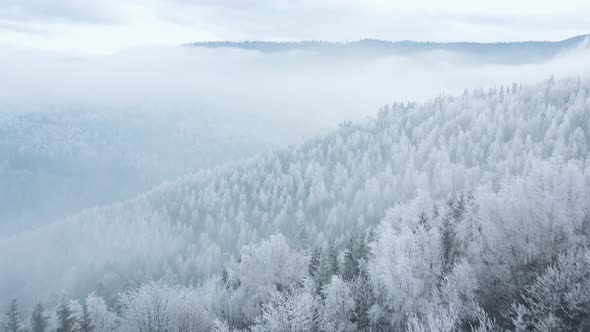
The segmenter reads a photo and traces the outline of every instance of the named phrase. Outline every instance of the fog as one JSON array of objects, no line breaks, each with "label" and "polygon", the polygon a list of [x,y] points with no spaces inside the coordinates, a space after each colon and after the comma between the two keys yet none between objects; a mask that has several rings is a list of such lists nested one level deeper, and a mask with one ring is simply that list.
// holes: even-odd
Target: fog
[{"label": "fog", "polygon": [[242,112],[249,111],[274,117],[296,114],[298,119],[307,114],[321,114],[305,121],[331,127],[341,121],[355,120],[374,113],[378,107],[393,101],[420,101],[442,93],[457,93],[466,88],[538,81],[552,74],[557,77],[584,75],[587,70],[587,46],[585,42],[578,49],[541,62],[519,65],[489,64],[467,55],[439,52],[426,53],[409,57],[396,56],[356,57],[300,51],[269,53],[226,48],[213,49],[185,47],[155,48],[138,48],[108,56],[82,57],[64,56],[13,49],[2,49],[0,57],[0,102],[3,110],[40,111],[83,105],[111,109],[153,110],[170,112],[180,109],[205,108],[209,110]]},{"label": "fog", "polygon": [[0,180],[0,237],[52,222],[91,206],[127,199],[165,180],[277,147],[300,142],[304,139],[327,132],[343,121],[356,121],[375,114],[381,106],[398,101],[423,101],[441,94],[461,94],[464,89],[536,82],[552,75],[556,78],[586,76],[590,70],[590,51],[584,44],[578,49],[548,59],[519,65],[493,64],[461,54],[434,52],[411,56],[352,57],[301,51],[266,53],[251,50],[180,47],[137,48],[107,56],[66,56],[4,47],[0,49]]}]

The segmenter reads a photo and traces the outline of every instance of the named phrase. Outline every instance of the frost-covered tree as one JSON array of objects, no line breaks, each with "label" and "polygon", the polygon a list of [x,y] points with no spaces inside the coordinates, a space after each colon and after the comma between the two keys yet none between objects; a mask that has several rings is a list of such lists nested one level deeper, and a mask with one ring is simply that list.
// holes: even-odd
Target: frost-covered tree
[{"label": "frost-covered tree", "polygon": [[320,264],[320,260],[322,255],[322,252],[321,247],[316,247],[311,254],[309,267],[308,271],[310,276],[312,277],[316,277],[318,273]]},{"label": "frost-covered tree", "polygon": [[582,231],[587,223],[589,207],[587,202],[590,196],[590,181],[588,169],[578,162],[571,161],[564,164],[554,161],[538,163],[531,173],[506,184],[497,194],[484,194],[478,199],[481,236],[478,242],[472,242],[472,256],[483,292],[482,306],[496,318],[501,319],[500,313],[513,302],[518,300],[518,295],[541,274],[548,266],[556,261],[559,255],[574,251],[579,247],[588,246],[590,238]]},{"label": "frost-covered tree", "polygon": [[228,271],[230,278],[235,285],[239,285],[233,292],[235,296],[241,299],[241,311],[247,321],[253,321],[262,309],[261,304],[268,300],[273,292],[283,292],[301,283],[308,274],[309,258],[306,254],[290,249],[283,235],[277,235],[258,245],[245,246],[240,252],[239,260],[228,265]]},{"label": "frost-covered tree", "polygon": [[118,318],[115,312],[109,309],[105,301],[94,293],[91,293],[86,299],[85,301],[90,319],[96,332],[111,332],[116,331],[118,324]]},{"label": "frost-covered tree", "polygon": [[69,304],[64,301],[62,301],[57,310],[57,319],[58,319],[56,332],[77,332],[79,328],[79,323],[77,318],[71,308]]},{"label": "frost-covered tree", "polygon": [[556,261],[545,270],[531,285],[527,286],[520,300],[512,305],[512,323],[516,331],[547,330],[555,329],[573,331],[578,330],[583,331],[590,328],[590,252],[586,249],[559,256]]},{"label": "frost-covered tree", "polygon": [[183,287],[163,281],[158,281],[145,284],[121,294],[120,303],[122,310],[122,319],[121,328],[127,331],[151,332],[168,331],[185,331],[194,332],[212,329],[213,323],[213,318],[199,299],[202,295],[196,290],[190,287]]},{"label": "frost-covered tree", "polygon": [[336,249],[332,244],[325,250],[320,251],[320,255],[318,269],[315,280],[318,286],[318,290],[322,295],[321,291],[324,286],[328,284],[333,276],[338,274],[339,270],[338,253]]},{"label": "frost-covered tree", "polygon": [[359,331],[368,331],[372,326],[370,319],[370,311],[375,302],[373,290],[366,274],[361,274],[350,282],[350,285],[352,296],[355,302],[355,306],[353,313],[352,321],[356,326]]},{"label": "frost-covered tree", "polygon": [[20,332],[21,327],[22,323],[20,316],[19,307],[16,299],[11,299],[8,309],[6,313],[6,318],[2,325],[3,330],[7,332]]},{"label": "frost-covered tree", "polygon": [[94,322],[93,322],[88,309],[87,303],[86,302],[82,304],[82,312],[79,318],[79,332],[90,332],[95,331],[95,327]]},{"label": "frost-covered tree", "polygon": [[264,305],[262,314],[257,320],[252,330],[256,332],[271,331],[282,331],[286,332],[307,331],[317,330],[316,322],[314,318],[315,311],[318,309],[318,300],[316,294],[312,280],[306,279],[303,287],[292,288],[286,292],[282,293],[278,292],[273,292],[268,302]]},{"label": "frost-covered tree", "polygon": [[331,279],[330,283],[326,285],[323,291],[325,299],[322,321],[322,328],[326,331],[351,331],[356,330],[356,326],[353,322],[354,317],[355,303],[350,286],[346,281],[342,280],[339,276],[335,275]]},{"label": "frost-covered tree", "polygon": [[348,244],[344,256],[344,260],[342,266],[342,276],[344,280],[349,281],[358,276],[360,272],[359,259],[357,251],[357,246],[354,240],[355,239],[351,239]]},{"label": "frost-covered tree", "polygon": [[175,319],[173,309],[174,293],[170,291],[169,286],[162,282],[153,282],[151,283],[142,285],[141,287],[131,290],[123,294],[120,299],[121,306],[123,309],[123,327],[129,331],[147,332],[168,331],[173,330],[175,324],[174,319]]},{"label": "frost-covered tree", "polygon": [[32,332],[44,332],[47,330],[49,323],[49,319],[46,313],[44,308],[41,304],[37,304],[31,315],[30,319],[30,323]]}]

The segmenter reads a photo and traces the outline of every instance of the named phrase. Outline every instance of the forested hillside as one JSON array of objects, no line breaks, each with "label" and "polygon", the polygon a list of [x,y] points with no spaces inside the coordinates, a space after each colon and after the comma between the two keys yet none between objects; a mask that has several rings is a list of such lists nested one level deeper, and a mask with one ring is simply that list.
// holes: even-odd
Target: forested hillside
[{"label": "forested hillside", "polygon": [[[472,43],[425,43],[366,40],[356,43],[305,42],[301,43],[257,42],[207,44],[203,47],[160,47],[133,49],[106,56],[70,57],[5,47],[0,54],[0,85],[8,87],[0,91],[0,238],[32,230],[92,207],[130,199],[165,181],[291,144],[299,144],[316,135],[330,133],[343,121],[358,121],[375,114],[378,108],[394,101],[427,101],[442,91],[458,96],[466,88],[497,86],[515,80],[522,84],[533,84],[553,74],[559,78],[590,75],[590,48],[586,36],[582,35],[558,42]],[[387,112],[408,112],[424,107],[405,104]],[[276,47],[287,52],[266,52]],[[283,164],[300,157],[292,155]]]},{"label": "forested hillside", "polygon": [[529,63],[546,60],[562,52],[573,50],[581,46],[586,47],[590,35],[581,35],[554,42],[546,41],[503,42],[487,43],[465,42],[450,42],[442,43],[438,42],[392,41],[369,39],[342,43],[318,41],[283,42],[247,41],[238,42],[224,41],[191,43],[186,45],[193,47],[220,48],[234,48],[264,52],[310,51],[329,56],[399,56],[416,55],[431,52],[456,52],[469,57],[475,62],[512,64],[517,63]]},{"label": "forested hillside", "polygon": [[[95,208],[27,234],[0,240],[0,268],[6,278],[0,290],[0,298],[17,297],[27,308],[39,301],[52,308],[62,301],[62,309],[80,306],[63,302],[64,297],[82,299],[95,290],[88,300],[106,332],[116,326],[123,331],[160,331],[144,320],[154,310],[162,314],[167,329],[184,331],[250,329],[255,331],[298,330],[370,330],[450,331],[458,329],[494,330],[500,327],[518,329],[587,328],[590,309],[589,279],[590,167],[588,156],[590,140],[590,81],[577,79],[549,81],[530,86],[509,85],[486,90],[465,91],[460,97],[443,95],[424,103],[401,103],[384,107],[373,120],[344,124],[331,134],[294,146],[256,156],[241,163],[229,164],[168,182],[132,200],[108,206]],[[62,324],[58,316],[52,324]]]},{"label": "forested hillside", "polygon": [[277,129],[266,129],[265,123],[272,120],[266,115],[255,116],[243,110],[239,112],[217,110],[203,106],[199,109],[192,109],[185,106],[175,106],[173,110],[163,111],[155,105],[153,111],[142,106],[131,107],[71,106],[59,104],[54,109],[43,111],[33,107],[0,109],[0,200],[3,204],[0,210],[0,237],[34,228],[66,217],[89,207],[128,199],[168,179],[233,160],[246,157],[275,145],[280,141],[293,142],[295,134],[284,135],[281,122],[275,121]]}]

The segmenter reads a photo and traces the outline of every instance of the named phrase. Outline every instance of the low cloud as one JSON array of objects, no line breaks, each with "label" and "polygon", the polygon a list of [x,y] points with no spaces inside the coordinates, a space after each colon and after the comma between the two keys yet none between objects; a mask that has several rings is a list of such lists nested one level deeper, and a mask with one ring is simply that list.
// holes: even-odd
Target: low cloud
[{"label": "low cloud", "polygon": [[[271,53],[223,48],[159,47],[135,49],[110,56],[91,56],[75,57],[6,48],[0,54],[0,131],[5,133],[0,138],[0,182],[0,201],[12,201],[0,212],[0,231],[17,231],[65,217],[89,206],[128,198],[164,180],[276,147],[299,142],[306,138],[327,132],[343,121],[355,121],[375,115],[380,106],[398,101],[422,101],[443,93],[461,94],[464,89],[540,81],[552,75],[556,77],[587,76],[590,72],[590,50],[581,48],[542,62],[517,65],[484,64],[480,59],[460,54],[433,52],[410,56],[349,56],[298,51]],[[59,195],[51,191],[61,187]]]},{"label": "low cloud", "polygon": [[534,82],[553,75],[557,77],[585,75],[590,69],[590,59],[587,48],[573,51],[541,63],[518,65],[478,64],[462,55],[438,52],[409,57],[392,56],[364,58],[330,56],[299,51],[269,54],[233,49],[215,49],[180,47],[165,48],[140,48],[110,56],[90,57],[65,57],[21,50],[5,50],[0,56],[0,71],[4,74],[0,78],[0,101],[4,109],[8,104],[27,111],[27,106],[42,110],[44,105],[97,105],[139,108],[145,107],[173,110],[173,105],[192,107],[206,105],[220,109],[229,107],[266,114],[295,114],[311,116],[310,121],[335,125],[340,121],[356,119],[374,113],[379,106],[398,100],[423,100],[441,93],[460,93],[464,88]]}]

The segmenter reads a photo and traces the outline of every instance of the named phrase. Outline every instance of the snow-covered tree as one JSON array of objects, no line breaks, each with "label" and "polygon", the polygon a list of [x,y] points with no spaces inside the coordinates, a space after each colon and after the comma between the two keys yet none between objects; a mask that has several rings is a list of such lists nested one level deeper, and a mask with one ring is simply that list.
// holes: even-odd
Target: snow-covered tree
[{"label": "snow-covered tree", "polygon": [[99,332],[111,332],[116,331],[118,324],[118,318],[115,312],[110,310],[103,298],[99,297],[95,293],[91,293],[86,299],[85,301],[90,319],[94,327],[94,331]]},{"label": "snow-covered tree", "polygon": [[69,304],[64,301],[59,306],[57,310],[57,319],[58,319],[56,332],[77,332],[79,327],[79,323],[77,318],[71,308]]},{"label": "snow-covered tree", "polygon": [[582,331],[590,328],[590,252],[586,249],[566,254],[560,255],[555,262],[546,269],[531,285],[527,286],[520,300],[512,305],[512,323],[517,331],[537,330],[542,331],[554,329],[573,331],[578,330]]},{"label": "snow-covered tree", "polygon": [[259,315],[262,309],[261,304],[268,300],[272,292],[283,292],[301,283],[308,274],[309,258],[306,254],[290,249],[284,237],[279,234],[260,244],[245,246],[240,252],[239,260],[228,265],[228,273],[234,284],[239,285],[235,291],[235,295],[241,298],[242,304],[241,310],[247,320],[252,321]]},{"label": "snow-covered tree", "polygon": [[94,322],[93,322],[88,309],[87,303],[83,303],[82,306],[82,312],[80,316],[79,317],[79,332],[90,332],[95,331],[95,327]]},{"label": "snow-covered tree", "polygon": [[9,332],[20,332],[22,323],[20,316],[19,307],[16,299],[11,299],[8,309],[6,313],[6,317],[5,322],[2,323],[2,327],[4,331]]},{"label": "snow-covered tree", "polygon": [[326,331],[352,331],[356,330],[356,326],[353,322],[354,318],[355,303],[350,286],[346,281],[342,280],[339,276],[335,275],[331,279],[330,283],[326,285],[323,291],[325,299],[322,321],[322,328]]},{"label": "snow-covered tree", "polygon": [[268,302],[264,304],[262,314],[257,320],[252,330],[256,332],[271,331],[296,332],[297,331],[313,331],[317,329],[316,322],[314,319],[315,312],[318,308],[316,293],[312,280],[306,279],[303,287],[292,288],[286,292],[273,292]]},{"label": "snow-covered tree", "polygon": [[49,320],[44,308],[41,304],[37,304],[34,309],[31,315],[30,320],[30,324],[32,332],[45,332],[47,329],[49,324],[48,320]]}]

